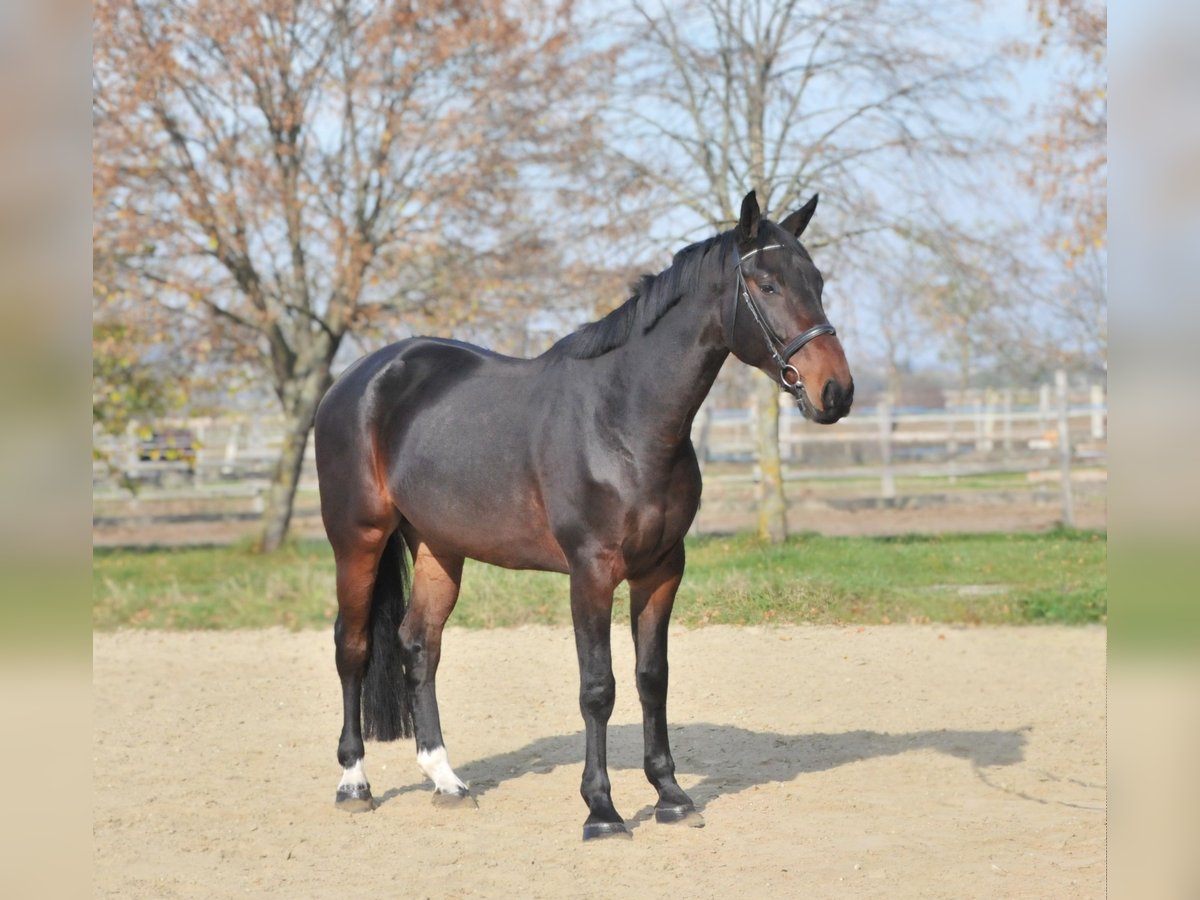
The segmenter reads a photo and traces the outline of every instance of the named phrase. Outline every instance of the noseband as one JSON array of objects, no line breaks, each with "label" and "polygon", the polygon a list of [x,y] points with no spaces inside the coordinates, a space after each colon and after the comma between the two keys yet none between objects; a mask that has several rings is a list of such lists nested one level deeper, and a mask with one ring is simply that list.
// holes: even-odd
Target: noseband
[{"label": "noseband", "polygon": [[[737,291],[763,334],[769,352],[780,369],[780,380],[783,390],[798,400],[804,391],[798,370],[787,361],[817,336],[837,334],[834,327],[827,322],[813,326],[787,342],[781,340],[768,323],[749,292],[742,268],[742,262],[749,257],[768,250],[782,248],[783,245],[775,244],[753,250],[740,257],[737,266]],[[729,330],[729,339],[732,340],[738,306],[735,297],[732,324]],[[789,382],[786,375],[789,370],[794,374],[794,382]]]}]

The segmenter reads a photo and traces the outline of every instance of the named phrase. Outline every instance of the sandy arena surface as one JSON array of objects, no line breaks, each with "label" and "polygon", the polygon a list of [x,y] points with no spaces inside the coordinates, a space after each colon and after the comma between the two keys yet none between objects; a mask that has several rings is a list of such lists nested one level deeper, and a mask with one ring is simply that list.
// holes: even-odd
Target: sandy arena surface
[{"label": "sandy arena surface", "polygon": [[128,897],[738,897],[1101,897],[1105,886],[1105,631],[1101,628],[892,627],[710,628],[672,631],[671,738],[681,783],[704,813],[704,829],[656,825],[651,814],[654,794],[641,771],[641,731],[630,642],[622,628],[613,635],[618,694],[608,742],[614,800],[632,829],[632,840],[580,841],[585,809],[578,795],[583,750],[571,632],[539,627],[487,632],[447,631],[438,686],[450,758],[478,795],[478,809],[435,808],[409,742],[367,745],[367,770],[380,808],[352,817],[333,808],[340,703],[330,632],[120,633],[94,636],[94,882],[96,895]]}]

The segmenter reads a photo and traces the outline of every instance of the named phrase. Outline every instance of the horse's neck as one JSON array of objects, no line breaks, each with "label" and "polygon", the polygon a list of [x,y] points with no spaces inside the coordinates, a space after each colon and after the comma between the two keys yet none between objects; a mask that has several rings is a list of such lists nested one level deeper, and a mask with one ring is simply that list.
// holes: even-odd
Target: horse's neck
[{"label": "horse's neck", "polygon": [[721,329],[721,297],[714,296],[686,296],[648,331],[636,333],[611,355],[617,381],[626,391],[625,413],[637,422],[639,429],[662,447],[688,440],[691,423],[700,405],[708,394],[729,351],[724,346]]}]

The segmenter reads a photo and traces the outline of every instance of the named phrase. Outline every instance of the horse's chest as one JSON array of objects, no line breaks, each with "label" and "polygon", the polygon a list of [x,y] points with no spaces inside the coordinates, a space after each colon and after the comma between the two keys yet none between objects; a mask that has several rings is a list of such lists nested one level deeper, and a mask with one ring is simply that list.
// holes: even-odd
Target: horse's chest
[{"label": "horse's chest", "polygon": [[699,505],[701,486],[700,474],[694,460],[685,458],[662,477],[642,486],[642,490],[637,493],[638,500],[626,506],[623,525],[626,533],[623,543],[627,558],[632,564],[644,557],[655,561],[665,552],[681,541],[691,525]]}]

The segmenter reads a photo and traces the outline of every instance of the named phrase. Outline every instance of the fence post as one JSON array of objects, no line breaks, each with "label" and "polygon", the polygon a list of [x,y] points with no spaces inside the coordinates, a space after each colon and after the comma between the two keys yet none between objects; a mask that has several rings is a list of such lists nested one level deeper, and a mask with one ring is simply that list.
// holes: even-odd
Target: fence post
[{"label": "fence post", "polygon": [[1005,388],[1003,395],[1003,419],[1002,434],[1004,458],[1006,462],[1011,458],[1013,446],[1013,392],[1011,388]]},{"label": "fence post", "polygon": [[1094,383],[1090,388],[1091,422],[1091,436],[1093,440],[1102,440],[1105,436],[1105,424],[1104,407],[1105,399],[1103,386]]},{"label": "fence post", "polygon": [[947,452],[948,456],[947,469],[947,479],[950,484],[957,484],[957,463],[958,449],[957,428],[959,412],[952,406],[946,413],[947,427]]},{"label": "fence post", "polygon": [[191,470],[191,478],[193,486],[200,486],[203,482],[203,475],[208,457],[205,438],[207,433],[207,420],[199,420],[189,419],[186,426],[192,430],[194,459]]},{"label": "fence post", "polygon": [[892,401],[890,393],[885,392],[881,397],[878,407],[879,431],[881,459],[881,497],[890,504],[896,495],[894,472],[892,462],[892,442],[893,426]]},{"label": "fence post", "polygon": [[759,455],[757,438],[758,432],[758,410],[753,386],[748,395],[748,413],[747,422],[749,430],[748,441],[752,449],[753,475],[755,486],[759,483],[762,477],[761,460]]},{"label": "fence post", "polygon": [[1070,479],[1071,459],[1071,450],[1069,414],[1069,396],[1067,374],[1063,369],[1055,372],[1055,381],[1058,409],[1058,440],[1060,452],[1060,465],[1063,525],[1067,527],[1074,527],[1073,499]]},{"label": "fence post", "polygon": [[791,441],[792,431],[792,418],[790,413],[795,404],[785,403],[785,399],[791,396],[780,391],[777,398],[779,409],[779,435],[781,466],[792,460],[792,445]]},{"label": "fence post", "polygon": [[[121,456],[121,471],[126,474],[136,472],[140,460],[138,430],[139,426],[138,420],[130,420],[125,431]],[[140,496],[138,491],[133,489],[130,505],[134,510],[138,509]],[[123,479],[122,484],[129,490],[129,482]]]},{"label": "fence post", "polygon": [[989,388],[985,391],[982,418],[983,437],[980,449],[986,453],[991,453],[994,449],[996,393],[993,389]]},{"label": "fence post", "polygon": [[788,459],[791,464],[799,466],[804,464],[807,420],[802,415],[790,416],[791,420],[788,432],[791,443],[789,449]]},{"label": "fence post", "polygon": [[1049,384],[1041,384],[1039,387],[1039,405],[1038,409],[1039,415],[1039,438],[1043,438],[1049,429],[1051,402],[1051,389]]},{"label": "fence post", "polygon": [[238,450],[238,444],[240,428],[240,421],[236,420],[233,423],[228,435],[224,452],[224,462],[226,467],[232,471],[236,465]]},{"label": "fence post", "polygon": [[972,446],[973,452],[977,454],[983,449],[985,425],[984,420],[984,404],[985,402],[981,393],[977,393],[972,403],[973,423],[973,437]]}]

